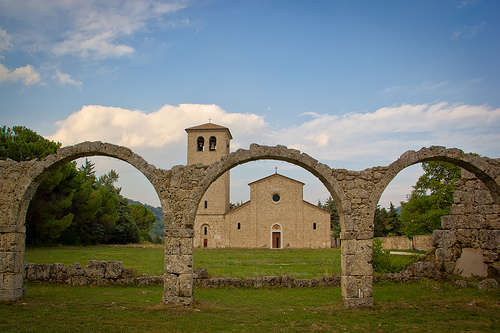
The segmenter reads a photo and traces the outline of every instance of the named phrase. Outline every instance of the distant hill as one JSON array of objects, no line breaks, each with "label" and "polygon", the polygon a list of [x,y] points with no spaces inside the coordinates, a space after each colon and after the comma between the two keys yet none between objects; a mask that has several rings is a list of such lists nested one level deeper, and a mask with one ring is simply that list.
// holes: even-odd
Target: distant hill
[{"label": "distant hill", "polygon": [[152,239],[154,240],[158,238],[159,237],[162,241],[164,237],[163,232],[164,226],[164,222],[163,215],[161,207],[155,207],[130,199],[128,199],[129,203],[132,204],[136,204],[141,205],[145,207],[151,211],[155,216],[156,220],[151,229],[149,233]]}]

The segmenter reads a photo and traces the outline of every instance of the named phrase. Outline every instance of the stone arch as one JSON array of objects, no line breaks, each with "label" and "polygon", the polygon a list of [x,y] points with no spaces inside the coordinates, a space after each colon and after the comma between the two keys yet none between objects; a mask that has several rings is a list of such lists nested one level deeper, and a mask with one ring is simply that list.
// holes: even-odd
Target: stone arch
[{"label": "stone arch", "polygon": [[485,157],[481,157],[471,154],[465,154],[462,150],[455,148],[447,148],[439,146],[432,146],[428,148],[423,148],[418,151],[410,150],[401,155],[402,156],[387,167],[387,171],[382,179],[377,183],[373,192],[370,198],[370,205],[371,211],[375,211],[378,202],[383,192],[389,184],[397,175],[401,171],[407,167],[419,163],[429,161],[440,161],[452,163],[474,174],[477,178],[481,180],[489,190],[495,203],[500,204],[500,186],[499,181],[496,177],[494,169],[498,168],[498,164],[492,159]]},{"label": "stone arch", "polygon": [[319,179],[327,189],[334,200],[337,207],[340,218],[341,227],[344,231],[344,225],[350,224],[350,220],[347,215],[350,213],[350,203],[346,198],[342,189],[335,178],[332,175],[332,169],[326,165],[319,162],[315,159],[306,154],[294,149],[290,149],[284,146],[279,145],[275,146],[264,146],[255,144],[251,144],[249,150],[240,149],[223,157],[218,161],[207,167],[205,174],[198,187],[193,194],[192,207],[189,211],[190,216],[187,216],[188,224],[194,225],[194,221],[199,204],[204,194],[212,183],[229,170],[239,165],[258,160],[281,160],[298,166],[308,171]]},{"label": "stone arch", "polygon": [[60,149],[54,154],[49,155],[43,159],[35,163],[29,171],[29,182],[23,194],[18,213],[18,217],[15,223],[19,226],[24,225],[28,207],[41,181],[44,174],[48,171],[58,167],[62,164],[82,157],[95,156],[106,156],[119,159],[133,166],[145,176],[153,186],[159,198],[159,183],[157,180],[157,168],[147,162],[140,156],[128,148],[108,143],[98,142],[84,142],[71,146],[67,146]]}]

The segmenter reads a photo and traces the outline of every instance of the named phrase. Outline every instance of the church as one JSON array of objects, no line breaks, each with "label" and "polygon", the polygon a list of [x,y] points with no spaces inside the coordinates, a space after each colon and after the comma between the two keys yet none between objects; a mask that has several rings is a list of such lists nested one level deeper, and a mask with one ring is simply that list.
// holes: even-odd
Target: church
[{"label": "church", "polygon": [[[194,228],[195,232],[194,241],[194,247],[211,248],[224,248],[228,247],[243,248],[270,248],[274,249],[289,248],[329,248],[331,244],[330,216],[328,212],[314,205],[303,200],[303,183],[277,173],[249,183],[250,191],[250,200],[230,210],[230,172],[228,171],[211,184],[202,199],[198,208]],[[200,163],[206,165],[212,164],[225,155],[230,154],[230,142],[232,135],[228,128],[211,123],[187,128],[187,159],[188,165]]]}]

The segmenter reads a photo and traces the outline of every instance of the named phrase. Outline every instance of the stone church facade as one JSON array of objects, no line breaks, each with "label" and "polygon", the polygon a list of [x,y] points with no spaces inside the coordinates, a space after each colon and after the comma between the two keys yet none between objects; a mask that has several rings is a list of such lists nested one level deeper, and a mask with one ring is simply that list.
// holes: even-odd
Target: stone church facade
[{"label": "stone church facade", "polygon": [[[330,214],[314,205],[303,200],[303,189],[304,183],[276,173],[250,183],[250,200],[233,209],[229,209],[230,191],[230,175],[228,170],[210,186],[200,202],[195,220],[194,231],[194,247],[217,248],[229,247],[252,248],[327,248],[331,246]],[[188,147],[187,151],[188,165],[197,164],[203,164],[208,165],[215,162],[230,152],[230,142],[232,136],[228,128],[210,123],[185,129],[188,135]]]}]

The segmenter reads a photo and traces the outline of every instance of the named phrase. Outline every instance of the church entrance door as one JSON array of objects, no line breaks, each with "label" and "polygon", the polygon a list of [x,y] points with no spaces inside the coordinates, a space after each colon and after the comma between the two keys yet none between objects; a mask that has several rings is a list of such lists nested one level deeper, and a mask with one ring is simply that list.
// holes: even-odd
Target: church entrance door
[{"label": "church entrance door", "polygon": [[203,239],[203,247],[206,248],[207,248],[208,244],[208,239]]},{"label": "church entrance door", "polygon": [[280,235],[281,237],[281,232],[272,232],[272,248],[281,248],[281,242]]}]

